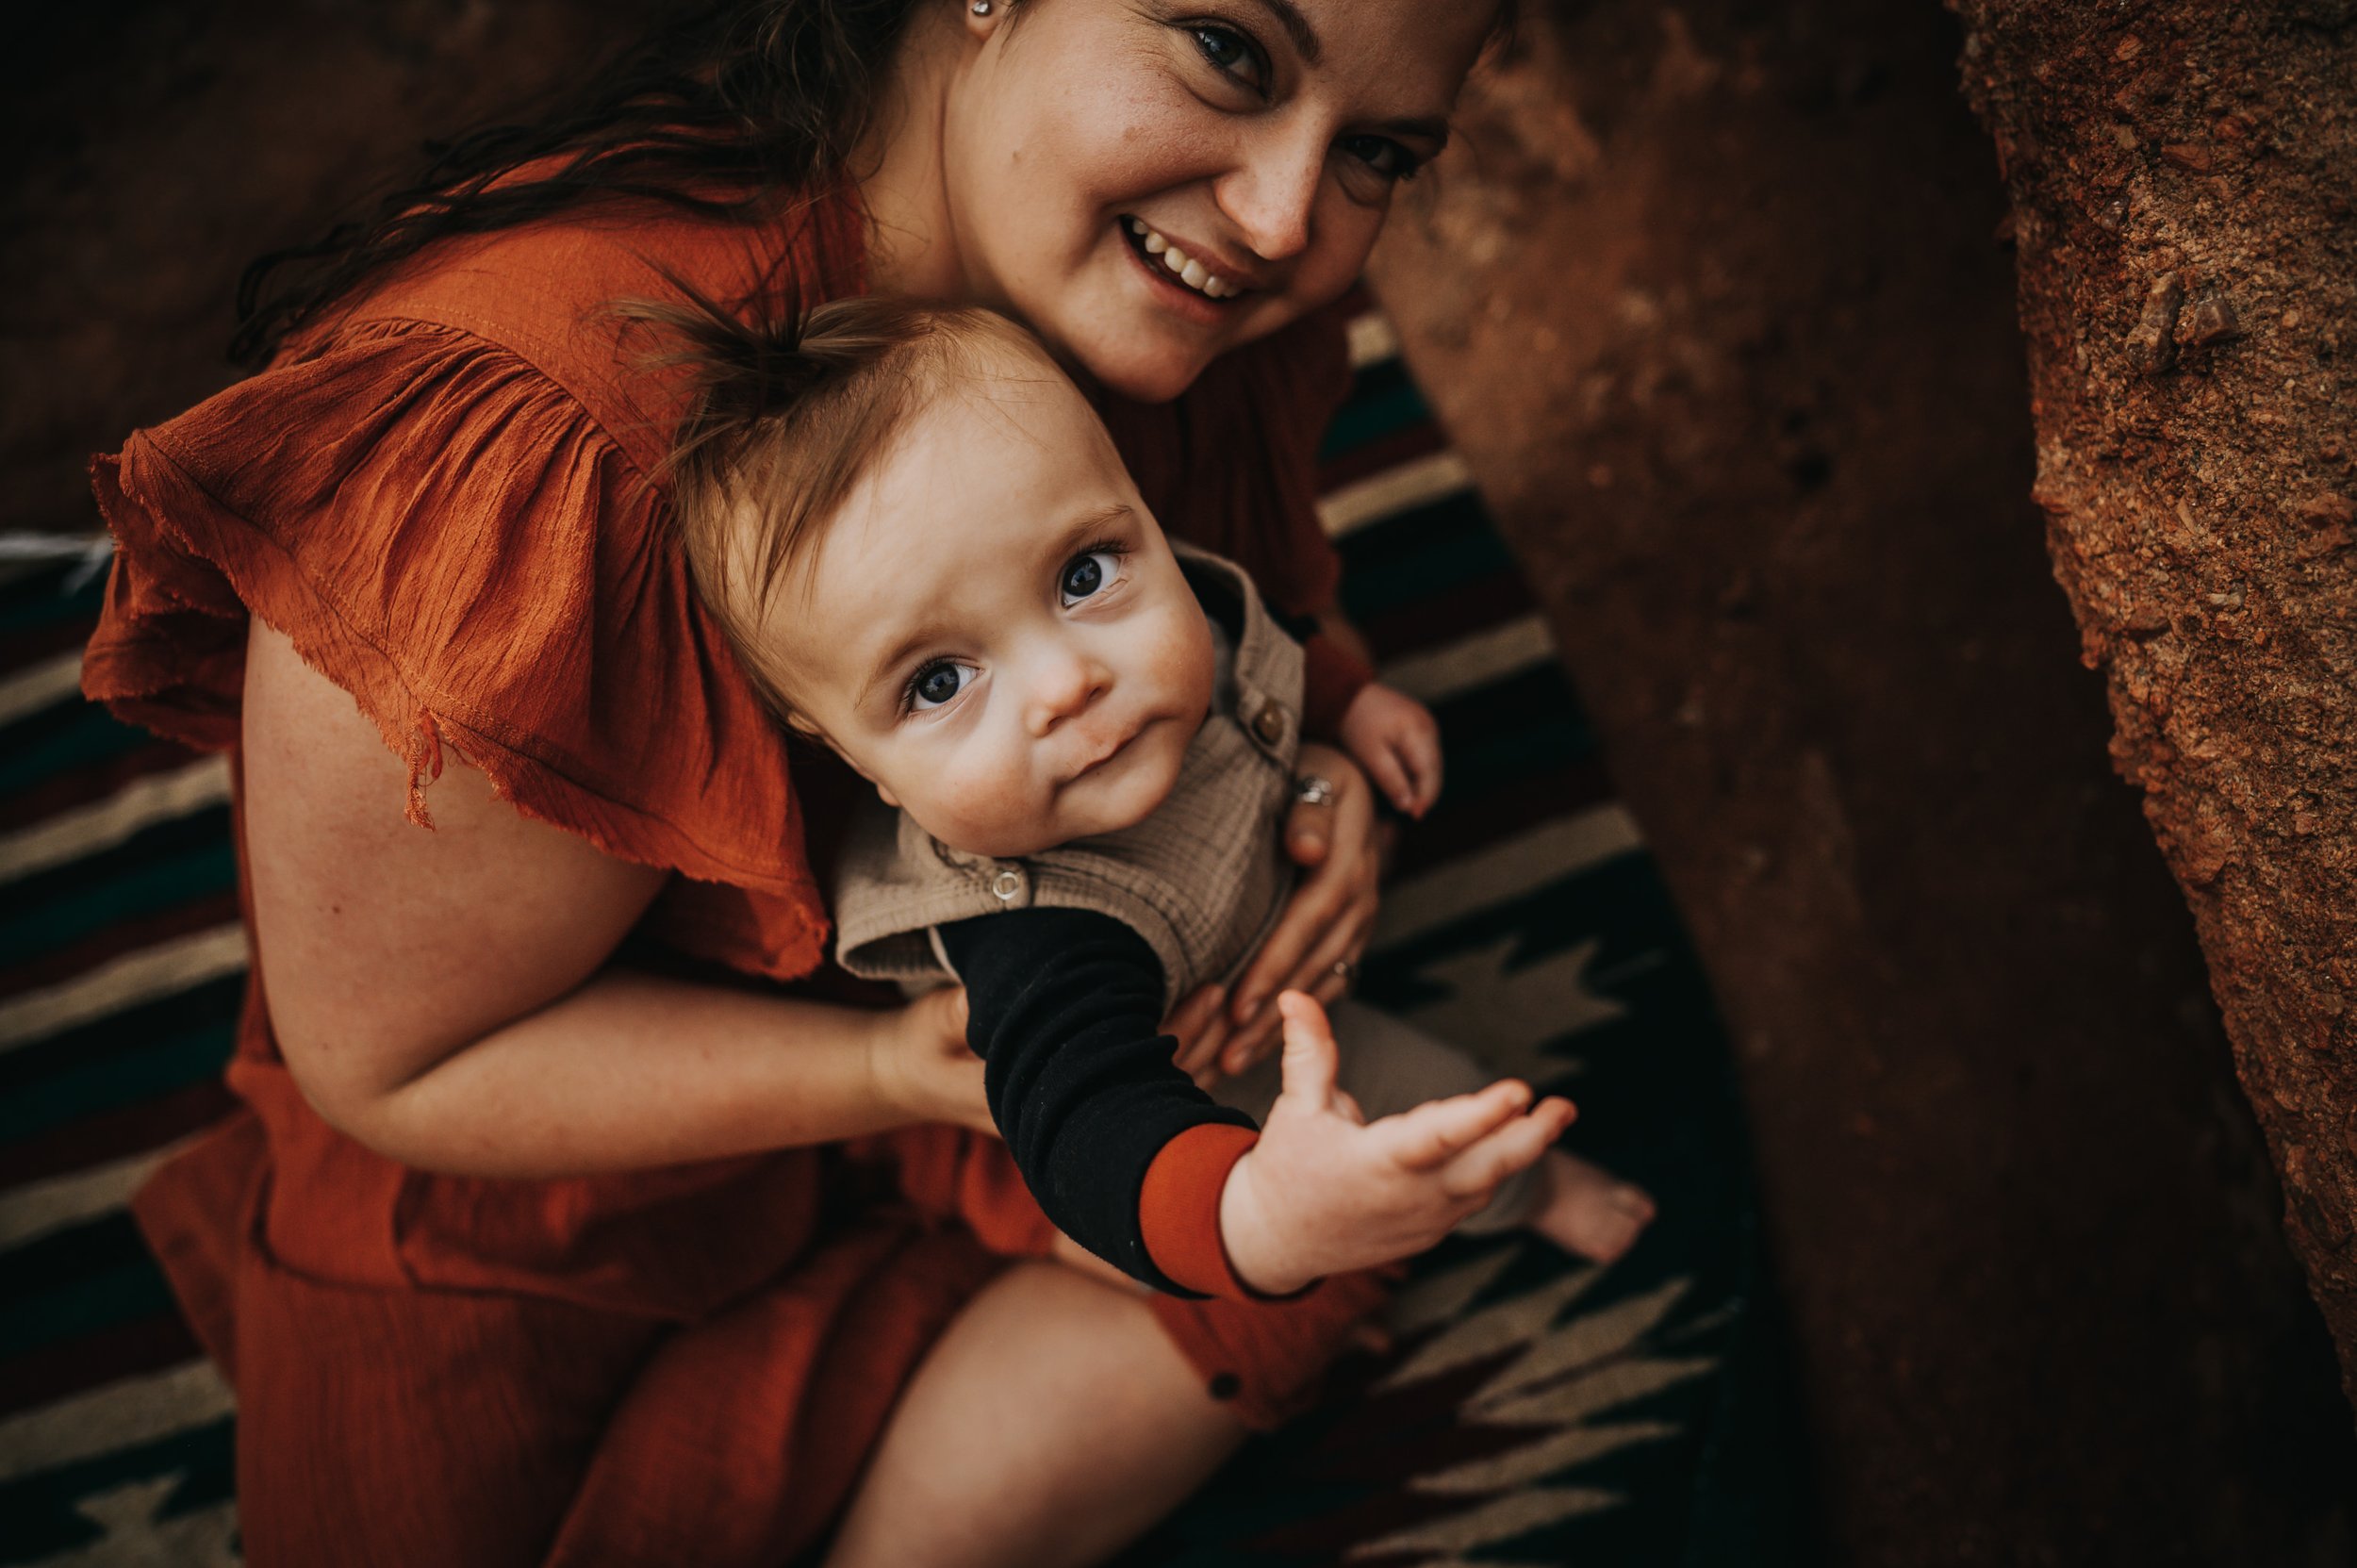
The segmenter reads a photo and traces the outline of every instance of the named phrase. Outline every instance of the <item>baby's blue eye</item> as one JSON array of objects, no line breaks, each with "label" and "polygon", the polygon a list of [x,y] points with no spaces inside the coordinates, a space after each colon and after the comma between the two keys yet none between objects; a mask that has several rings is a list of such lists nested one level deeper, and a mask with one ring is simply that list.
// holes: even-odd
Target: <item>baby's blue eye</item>
[{"label": "baby's blue eye", "polygon": [[920,668],[911,680],[908,689],[911,708],[918,710],[936,708],[953,700],[966,685],[973,672],[969,667],[947,661],[938,661]]},{"label": "baby's blue eye", "polygon": [[1118,572],[1118,554],[1108,551],[1096,551],[1075,557],[1063,569],[1060,585],[1064,606],[1069,607],[1098,593],[1114,580]]}]

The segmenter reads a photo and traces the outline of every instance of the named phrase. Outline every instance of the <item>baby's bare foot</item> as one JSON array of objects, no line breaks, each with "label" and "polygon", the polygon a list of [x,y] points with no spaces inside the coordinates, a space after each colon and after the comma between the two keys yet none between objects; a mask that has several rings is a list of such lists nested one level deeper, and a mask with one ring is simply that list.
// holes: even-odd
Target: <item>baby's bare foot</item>
[{"label": "baby's bare foot", "polygon": [[1529,1227],[1565,1249],[1599,1263],[1613,1263],[1626,1252],[1656,1214],[1656,1206],[1647,1193],[1590,1163],[1558,1149],[1549,1151],[1539,1166],[1543,1197],[1528,1220]]}]

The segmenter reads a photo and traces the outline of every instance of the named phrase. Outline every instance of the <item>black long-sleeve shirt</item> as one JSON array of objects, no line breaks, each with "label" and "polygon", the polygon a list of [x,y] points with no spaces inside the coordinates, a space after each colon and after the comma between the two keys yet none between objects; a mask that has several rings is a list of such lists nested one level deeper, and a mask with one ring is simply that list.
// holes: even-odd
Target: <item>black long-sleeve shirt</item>
[{"label": "black long-sleeve shirt", "polygon": [[1160,1032],[1164,978],[1160,961],[1146,940],[1118,920],[1094,911],[1037,907],[988,915],[938,927],[943,951],[968,991],[970,1045],[986,1063],[985,1086],[992,1114],[1026,1181],[1050,1220],[1080,1245],[1145,1283],[1179,1296],[1199,1295],[1163,1275],[1148,1252],[1139,1210],[1147,1170],[1170,1140],[1191,1128],[1216,1123],[1252,1129],[1250,1116],[1218,1105],[1174,1065],[1175,1038]]}]

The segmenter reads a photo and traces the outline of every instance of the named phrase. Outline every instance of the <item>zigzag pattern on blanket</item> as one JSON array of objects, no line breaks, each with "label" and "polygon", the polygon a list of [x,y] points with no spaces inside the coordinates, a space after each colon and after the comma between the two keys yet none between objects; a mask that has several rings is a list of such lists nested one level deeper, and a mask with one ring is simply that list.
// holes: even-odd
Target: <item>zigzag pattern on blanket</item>
[{"label": "zigzag pattern on blanket", "polygon": [[[1361,986],[1369,998],[1582,1104],[1574,1143],[1653,1188],[1663,1216],[1628,1260],[1603,1271],[1511,1238],[1451,1243],[1423,1261],[1393,1309],[1394,1354],[1344,1366],[1336,1397],[1312,1417],[1252,1447],[1126,1563],[1686,1562],[1712,1497],[1745,1494],[1710,1471],[1730,1427],[1730,1374],[1755,1279],[1753,1195],[1723,1043],[1698,970],[1630,817],[1615,799],[1541,619],[1456,458],[1433,424],[1379,316],[1353,330],[1356,389],[1327,442],[1326,520],[1345,553],[1345,602],[1392,680],[1436,708],[1446,734],[1448,784],[1442,807],[1407,837]],[[0,589],[0,1564],[235,1563],[231,1396],[188,1335],[126,1213],[124,1200],[166,1148],[228,1108],[219,1081],[249,959],[237,916],[224,764],[155,740],[78,700],[78,651],[94,619],[99,588],[62,566],[22,573]]]}]

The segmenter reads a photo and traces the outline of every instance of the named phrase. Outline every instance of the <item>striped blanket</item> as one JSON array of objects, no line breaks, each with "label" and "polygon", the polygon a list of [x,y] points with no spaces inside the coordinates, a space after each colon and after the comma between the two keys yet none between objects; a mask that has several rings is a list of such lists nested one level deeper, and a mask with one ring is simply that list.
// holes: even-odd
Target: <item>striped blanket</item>
[{"label": "striped blanket", "polygon": [[[1327,440],[1325,518],[1346,557],[1345,603],[1393,682],[1433,706],[1445,732],[1447,795],[1406,839],[1360,984],[1366,998],[1582,1106],[1570,1144],[1653,1190],[1662,1215],[1628,1259],[1602,1270],[1518,1237],[1450,1242],[1422,1261],[1393,1310],[1393,1353],[1346,1363],[1320,1412],[1246,1449],[1191,1504],[1123,1560],[1146,1565],[1688,1563],[1786,1561],[1798,1517],[1793,1417],[1755,1231],[1755,1204],[1723,1038],[1665,891],[1621,804],[1523,581],[1402,366],[1388,326],[1371,314],[1353,328],[1356,390]],[[228,1108],[220,1081],[249,954],[237,917],[225,767],[123,726],[78,698],[78,654],[100,603],[98,574],[71,562],[20,570],[0,587],[0,1566],[235,1563],[231,1394],[192,1343],[124,1206],[164,1150]]]}]

